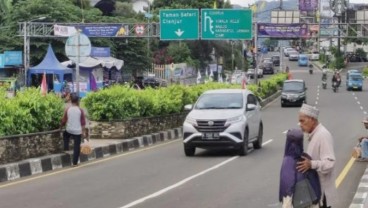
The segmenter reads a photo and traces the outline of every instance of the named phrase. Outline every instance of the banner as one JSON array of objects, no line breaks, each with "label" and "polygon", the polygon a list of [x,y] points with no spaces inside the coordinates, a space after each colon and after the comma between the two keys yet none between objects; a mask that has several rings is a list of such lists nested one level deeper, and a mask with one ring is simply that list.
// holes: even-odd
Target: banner
[{"label": "banner", "polygon": [[108,47],[92,47],[92,48],[90,56],[93,57],[110,57],[111,53],[110,52],[110,48]]},{"label": "banner", "polygon": [[5,61],[4,54],[0,54],[0,68],[3,68],[5,65]]},{"label": "banner", "polygon": [[297,23],[293,24],[281,24],[263,23],[259,23],[258,26],[258,36],[267,36],[279,38],[297,38],[304,37],[308,35],[308,26],[305,24],[301,24]]},{"label": "banner", "polygon": [[68,37],[73,35],[77,32],[75,27],[73,26],[68,26],[54,25],[54,35],[57,36]]},{"label": "banner", "polygon": [[318,0],[299,0],[299,10],[302,11],[313,11],[317,10],[318,4]]},{"label": "banner", "polygon": [[4,54],[4,65],[22,65],[23,63],[22,55],[22,51],[5,51]]},{"label": "banner", "polygon": [[73,35],[76,33],[77,29],[79,30],[87,36],[90,37],[120,37],[127,36],[129,33],[129,29],[128,25],[117,24],[101,25],[86,24],[84,25],[66,26],[58,25],[54,25],[54,35],[57,36],[68,37]]},{"label": "banner", "polygon": [[82,32],[88,36],[93,37],[113,37],[117,36],[120,37],[125,36],[129,34],[129,29],[127,25],[115,24],[111,24],[109,25],[90,25],[78,26],[78,27]]}]

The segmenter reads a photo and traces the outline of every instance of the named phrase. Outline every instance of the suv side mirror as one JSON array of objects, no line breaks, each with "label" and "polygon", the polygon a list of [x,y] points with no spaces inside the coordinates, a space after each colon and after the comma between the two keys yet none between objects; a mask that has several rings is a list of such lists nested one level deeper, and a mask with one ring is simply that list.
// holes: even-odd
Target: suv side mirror
[{"label": "suv side mirror", "polygon": [[246,111],[251,111],[256,109],[257,105],[253,104],[247,104],[246,109]]},{"label": "suv side mirror", "polygon": [[186,105],[184,106],[184,110],[185,110],[189,111],[193,109],[193,105],[191,104]]}]

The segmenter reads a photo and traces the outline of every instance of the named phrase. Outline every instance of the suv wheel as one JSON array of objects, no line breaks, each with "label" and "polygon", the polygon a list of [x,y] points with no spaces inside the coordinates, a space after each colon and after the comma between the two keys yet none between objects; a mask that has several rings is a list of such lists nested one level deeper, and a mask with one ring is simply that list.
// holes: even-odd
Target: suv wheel
[{"label": "suv wheel", "polygon": [[238,154],[241,156],[244,156],[248,154],[248,129],[245,129],[244,133],[243,142],[241,146],[240,145],[238,152],[239,150]]},{"label": "suv wheel", "polygon": [[254,149],[260,149],[262,148],[263,136],[263,125],[264,124],[260,123],[259,130],[258,134],[257,141],[253,142],[253,145]]},{"label": "suv wheel", "polygon": [[194,156],[195,152],[195,147],[192,147],[184,144],[184,151],[186,156]]}]

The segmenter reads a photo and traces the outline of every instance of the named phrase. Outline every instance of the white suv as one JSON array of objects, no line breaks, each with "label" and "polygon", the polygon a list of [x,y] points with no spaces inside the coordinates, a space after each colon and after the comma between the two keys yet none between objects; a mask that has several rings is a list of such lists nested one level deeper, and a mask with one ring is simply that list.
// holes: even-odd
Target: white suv
[{"label": "white suv", "polygon": [[256,96],[251,91],[244,89],[221,89],[219,90],[210,90],[203,93],[198,99],[195,105],[186,105],[185,109],[190,111],[185,120],[183,126],[183,135],[184,151],[187,156],[193,156],[197,147],[205,149],[216,148],[231,148],[236,149],[239,155],[247,155],[249,142],[253,144],[254,149],[259,149],[262,147],[263,129],[263,125],[261,117],[261,107]]}]

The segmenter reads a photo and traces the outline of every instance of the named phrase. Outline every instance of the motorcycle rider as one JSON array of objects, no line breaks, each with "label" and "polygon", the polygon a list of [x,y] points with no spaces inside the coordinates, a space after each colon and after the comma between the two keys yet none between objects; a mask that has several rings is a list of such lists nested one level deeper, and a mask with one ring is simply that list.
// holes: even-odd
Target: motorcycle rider
[{"label": "motorcycle rider", "polygon": [[337,71],[335,71],[333,76],[332,79],[332,83],[336,82],[337,83],[337,87],[339,87],[341,83],[341,77],[339,72]]},{"label": "motorcycle rider", "polygon": [[326,89],[327,85],[327,70],[323,70],[322,73],[322,85],[323,89]]},{"label": "motorcycle rider", "polygon": [[311,64],[309,64],[309,73],[312,74],[313,72],[313,65]]},{"label": "motorcycle rider", "polygon": [[325,70],[323,70],[322,75],[322,81],[327,81],[327,71]]}]

